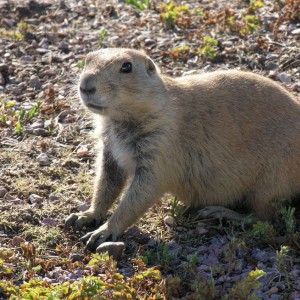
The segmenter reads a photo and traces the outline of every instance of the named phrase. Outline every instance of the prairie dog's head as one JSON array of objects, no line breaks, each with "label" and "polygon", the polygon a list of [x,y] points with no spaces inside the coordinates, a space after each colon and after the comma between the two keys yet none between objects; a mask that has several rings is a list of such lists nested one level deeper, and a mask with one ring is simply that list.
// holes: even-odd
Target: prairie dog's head
[{"label": "prairie dog's head", "polygon": [[84,69],[80,77],[78,89],[82,103],[91,111],[97,114],[103,115],[114,116],[122,118],[122,114],[132,114],[141,112],[153,106],[154,102],[154,94],[161,85],[161,80],[158,69],[150,58],[140,51],[129,49],[106,48],[93,52],[87,55]]}]

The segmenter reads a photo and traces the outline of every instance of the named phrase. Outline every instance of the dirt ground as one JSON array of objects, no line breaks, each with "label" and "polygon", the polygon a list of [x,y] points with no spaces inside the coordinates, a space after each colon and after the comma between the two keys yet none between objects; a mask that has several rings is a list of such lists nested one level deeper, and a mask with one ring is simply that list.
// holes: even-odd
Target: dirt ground
[{"label": "dirt ground", "polygon": [[165,2],[161,1],[116,1],[76,0],[6,1],[0,0],[0,299],[247,299],[300,299],[300,209],[293,210],[294,204],[281,209],[273,223],[256,222],[250,217],[241,222],[221,219],[196,219],[173,195],[168,195],[136,224],[119,238],[126,246],[121,259],[116,263],[106,256],[95,256],[85,248],[80,238],[86,231],[64,230],[64,220],[71,212],[84,211],[89,207],[95,173],[93,166],[96,153],[92,119],[82,108],[77,97],[76,84],[87,53],[102,47],[125,47],[141,49],[154,59],[163,72],[171,76],[178,76],[219,69],[242,69],[261,74],[280,83],[300,100],[300,3],[296,0],[261,1],[250,0],[220,1],[214,0]]}]

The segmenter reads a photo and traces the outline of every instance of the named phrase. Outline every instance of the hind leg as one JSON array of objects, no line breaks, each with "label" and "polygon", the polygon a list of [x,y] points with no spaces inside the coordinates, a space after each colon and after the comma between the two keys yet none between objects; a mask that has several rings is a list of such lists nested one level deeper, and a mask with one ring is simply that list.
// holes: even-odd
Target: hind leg
[{"label": "hind leg", "polygon": [[258,219],[263,220],[271,220],[275,218],[277,214],[275,200],[285,199],[283,198],[285,197],[280,195],[282,194],[273,190],[269,190],[266,186],[265,188],[256,189],[255,191],[249,194],[246,198],[247,203],[252,211]]}]

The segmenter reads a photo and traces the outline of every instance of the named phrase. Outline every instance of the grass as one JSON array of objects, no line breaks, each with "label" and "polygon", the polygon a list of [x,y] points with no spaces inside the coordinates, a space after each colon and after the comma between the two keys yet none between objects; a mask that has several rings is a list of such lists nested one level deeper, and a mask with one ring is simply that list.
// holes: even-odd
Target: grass
[{"label": "grass", "polygon": [[151,4],[151,0],[125,0],[125,3],[129,4],[135,7],[140,10],[149,9]]},{"label": "grass", "polygon": [[25,131],[24,126],[25,125],[30,123],[32,119],[34,119],[38,114],[42,103],[41,101],[37,101],[37,103],[32,106],[28,111],[24,108],[20,107],[16,109],[15,107],[17,102],[13,101],[9,101],[1,100],[0,113],[0,127],[10,127],[14,128],[14,131],[16,135],[23,135]]}]

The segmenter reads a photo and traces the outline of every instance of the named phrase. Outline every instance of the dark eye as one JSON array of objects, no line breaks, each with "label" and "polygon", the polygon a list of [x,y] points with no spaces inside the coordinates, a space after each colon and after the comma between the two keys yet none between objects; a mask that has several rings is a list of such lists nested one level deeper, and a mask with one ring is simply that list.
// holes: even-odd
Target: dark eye
[{"label": "dark eye", "polygon": [[132,64],[130,62],[127,62],[123,63],[123,64],[120,70],[122,73],[130,73],[132,70]]}]

